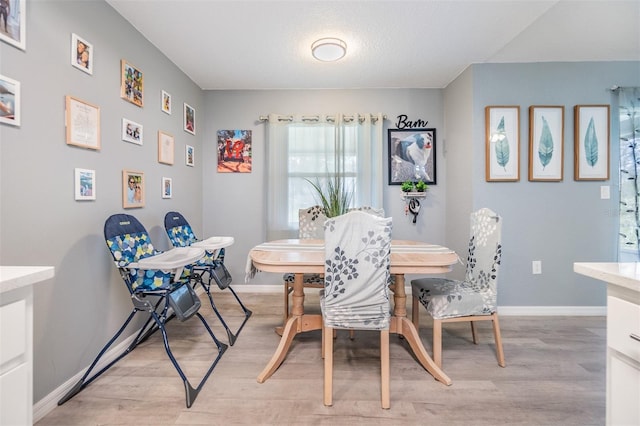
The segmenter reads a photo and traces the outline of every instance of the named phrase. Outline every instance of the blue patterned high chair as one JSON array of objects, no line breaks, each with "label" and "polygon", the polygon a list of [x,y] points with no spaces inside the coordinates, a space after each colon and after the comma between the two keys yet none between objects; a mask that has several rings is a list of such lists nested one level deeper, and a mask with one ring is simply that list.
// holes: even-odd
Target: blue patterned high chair
[{"label": "blue patterned high chair", "polygon": [[325,221],[325,263],[324,288],[320,295],[321,308],[323,320],[322,343],[324,362],[324,405],[332,406],[333,370],[333,330],[338,328],[353,330],[379,330],[381,350],[381,408],[390,409],[389,344],[390,306],[388,286],[390,282],[390,253],[392,226],[392,219],[379,217],[360,211],[353,211]]},{"label": "blue patterned high chair", "polygon": [[[195,285],[200,284],[205,291],[210,301],[210,303],[216,315],[225,329],[229,340],[229,344],[233,345],[246,322],[253,313],[246,308],[230,285],[232,278],[224,263],[225,249],[222,248],[217,251],[206,250],[203,258],[197,261],[191,268],[193,272],[191,278]],[[215,304],[211,292],[211,284],[212,280],[216,282],[217,286],[222,290],[227,289],[232,293],[242,309],[245,317],[238,329],[233,333],[220,313]],[[178,212],[172,211],[166,214],[164,219],[165,229],[171,242],[174,247],[187,247],[199,241],[190,225],[183,215]],[[208,278],[203,277],[206,273]]]},{"label": "blue patterned high chair", "polygon": [[419,322],[419,302],[433,318],[433,359],[437,366],[442,368],[442,323],[470,321],[473,341],[477,344],[476,331],[474,325],[475,321],[492,321],[498,362],[501,367],[505,367],[505,363],[497,313],[497,281],[502,252],[501,239],[502,218],[488,208],[483,208],[471,214],[471,227],[465,277],[464,281],[442,278],[424,278],[412,280],[413,310],[412,319],[417,331]]},{"label": "blue patterned high chair", "polygon": [[[105,240],[121,276],[131,295],[133,310],[118,331],[101,350],[79,382],[57,403],[61,405],[78,393],[118,361],[132,351],[152,334],[159,330],[162,334],[165,351],[183,381],[187,407],[191,407],[201,389],[227,348],[225,344],[219,342],[204,318],[198,311],[200,302],[189,284],[190,267],[178,268],[175,273],[168,270],[143,268],[140,263],[144,259],[148,260],[163,253],[155,249],[145,228],[135,217],[125,214],[114,214],[107,219],[104,226]],[[194,388],[190,383],[170,349],[166,327],[167,322],[175,316],[183,321],[188,319],[194,315],[199,318],[216,346],[217,354],[200,383]],[[91,376],[91,373],[101,358],[124,331],[137,313],[143,313],[148,316],[146,321],[133,340],[117,357]],[[196,258],[201,257],[203,252],[195,248]]]}]

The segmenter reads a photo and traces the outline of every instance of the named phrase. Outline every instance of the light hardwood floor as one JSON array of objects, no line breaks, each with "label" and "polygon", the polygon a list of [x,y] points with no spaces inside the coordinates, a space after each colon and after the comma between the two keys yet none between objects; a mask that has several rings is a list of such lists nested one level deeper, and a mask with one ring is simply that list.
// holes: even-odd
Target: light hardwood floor
[{"label": "light hardwood floor", "polygon": [[[258,384],[256,378],[271,357],[279,341],[273,329],[281,323],[282,302],[280,294],[238,293],[253,314],[234,345],[226,352],[191,408],[186,408],[183,384],[167,357],[158,333],[65,404],[56,408],[38,422],[36,426],[65,425],[416,425],[603,425],[605,421],[605,317],[501,317],[501,328],[507,368],[497,366],[490,323],[478,325],[480,345],[472,345],[469,324],[448,324],[443,331],[443,369],[454,382],[448,387],[436,381],[414,361],[406,342],[391,334],[391,410],[380,409],[379,368],[379,336],[377,332],[357,332],[352,342],[346,331],[339,332],[335,345],[334,368],[334,406],[325,408],[322,401],[323,389],[320,330],[297,336],[283,365],[264,384]],[[183,323],[173,321],[168,325],[171,347],[195,385],[207,367],[211,353],[200,322],[195,318]],[[215,292],[216,302],[230,324],[240,324],[241,312],[229,292]],[[201,310],[221,340],[227,340],[204,296]],[[431,321],[422,310],[420,336],[430,352]],[[304,304],[312,312],[318,302],[313,290]]]}]

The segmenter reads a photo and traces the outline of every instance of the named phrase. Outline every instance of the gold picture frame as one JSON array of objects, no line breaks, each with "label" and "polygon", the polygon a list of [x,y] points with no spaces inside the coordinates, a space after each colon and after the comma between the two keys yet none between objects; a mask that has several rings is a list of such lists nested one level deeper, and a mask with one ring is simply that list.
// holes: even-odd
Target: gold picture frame
[{"label": "gold picture frame", "polygon": [[145,195],[146,189],[145,184],[144,173],[139,171],[123,169],[122,174],[122,187],[123,207],[124,209],[133,208],[140,208],[145,206]]},{"label": "gold picture frame", "polygon": [[65,100],[66,108],[65,114],[66,128],[66,141],[67,145],[72,145],[84,148],[96,150],[100,150],[101,146],[100,129],[100,107],[79,99],[72,96],[66,96]]},{"label": "gold picture frame", "polygon": [[574,110],[574,177],[575,181],[602,181],[609,180],[610,174],[609,154],[610,144],[610,105],[575,105]]},{"label": "gold picture frame", "polygon": [[529,181],[562,181],[564,169],[564,106],[533,105],[529,107],[529,173],[528,177]]},{"label": "gold picture frame", "polygon": [[519,165],[520,159],[520,110],[519,106],[485,106],[485,113],[485,179],[489,182],[509,182],[520,181],[520,169]]},{"label": "gold picture frame", "polygon": [[175,143],[174,136],[168,133],[162,131],[158,131],[158,162],[163,164],[174,165],[174,147]]}]

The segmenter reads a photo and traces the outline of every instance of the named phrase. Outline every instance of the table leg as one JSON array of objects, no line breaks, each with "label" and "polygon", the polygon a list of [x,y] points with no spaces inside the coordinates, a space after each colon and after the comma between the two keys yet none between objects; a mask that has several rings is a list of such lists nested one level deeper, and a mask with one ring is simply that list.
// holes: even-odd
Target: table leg
[{"label": "table leg", "polygon": [[282,363],[288,351],[294,337],[297,333],[300,317],[295,316],[291,316],[287,321],[283,330],[281,339],[276,351],[267,365],[259,375],[257,379],[258,383],[262,383],[272,375]]},{"label": "table leg", "polygon": [[451,385],[452,381],[435,363],[428,354],[413,323],[406,317],[406,296],[404,275],[399,274],[395,275],[394,298],[394,313],[391,321],[390,332],[403,336],[406,339],[419,362],[435,379],[447,385]]}]

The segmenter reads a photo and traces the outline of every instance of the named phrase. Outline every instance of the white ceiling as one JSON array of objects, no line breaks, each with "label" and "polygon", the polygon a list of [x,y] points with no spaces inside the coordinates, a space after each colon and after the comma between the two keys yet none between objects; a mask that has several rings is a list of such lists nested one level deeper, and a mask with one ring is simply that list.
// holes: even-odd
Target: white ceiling
[{"label": "white ceiling", "polygon": [[[106,0],[109,4],[194,81],[201,89],[315,89],[376,88],[444,88],[471,64],[517,62],[640,60],[640,0],[466,0],[420,0],[298,1],[140,0]],[[338,37],[347,42],[348,56],[335,63],[320,63],[311,57],[310,44],[321,37]]]}]

